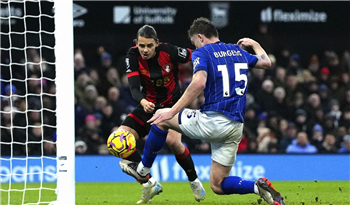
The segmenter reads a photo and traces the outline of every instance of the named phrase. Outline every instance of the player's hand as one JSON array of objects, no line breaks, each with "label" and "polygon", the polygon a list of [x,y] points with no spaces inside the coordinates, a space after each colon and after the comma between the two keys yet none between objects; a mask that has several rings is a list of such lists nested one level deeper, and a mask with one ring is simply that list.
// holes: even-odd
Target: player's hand
[{"label": "player's hand", "polygon": [[152,113],[154,111],[155,107],[154,103],[150,102],[145,99],[142,99],[140,103],[143,107],[145,112],[150,113]]},{"label": "player's hand", "polygon": [[150,120],[146,121],[149,123],[151,123],[151,125],[157,124],[166,120],[172,119],[174,116],[175,115],[170,112],[171,109],[169,108],[164,108],[166,109],[161,109],[157,110],[157,111]]},{"label": "player's hand", "polygon": [[258,44],[255,40],[248,38],[241,38],[243,39],[239,39],[237,43],[240,47],[244,49],[246,47],[252,47],[257,44]]}]

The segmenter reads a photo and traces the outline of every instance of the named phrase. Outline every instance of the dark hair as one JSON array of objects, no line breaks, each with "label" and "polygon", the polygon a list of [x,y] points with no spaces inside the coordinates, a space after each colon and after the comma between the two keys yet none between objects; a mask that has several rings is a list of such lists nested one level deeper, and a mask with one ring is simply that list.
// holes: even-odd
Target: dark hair
[{"label": "dark hair", "polygon": [[136,38],[137,40],[139,36],[141,36],[147,38],[152,38],[156,41],[158,41],[158,37],[156,31],[153,26],[147,25],[142,26],[139,30],[138,30]]},{"label": "dark hair", "polygon": [[188,29],[188,35],[190,39],[193,35],[199,34],[203,34],[206,38],[216,37],[220,37],[216,28],[210,20],[206,18],[202,17],[199,18],[195,19],[190,27],[189,31]]}]

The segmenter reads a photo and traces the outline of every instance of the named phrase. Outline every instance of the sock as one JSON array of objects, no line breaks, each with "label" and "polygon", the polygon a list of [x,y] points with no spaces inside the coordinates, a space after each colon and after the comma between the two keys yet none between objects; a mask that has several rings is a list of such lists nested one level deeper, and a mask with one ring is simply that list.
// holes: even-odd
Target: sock
[{"label": "sock", "polygon": [[133,153],[133,154],[126,158],[127,160],[135,162],[140,162],[142,160],[141,156],[137,150]]},{"label": "sock", "polygon": [[148,188],[149,187],[153,187],[156,182],[154,178],[152,176],[148,181],[148,182],[141,184],[144,186],[142,187]]},{"label": "sock", "polygon": [[189,151],[187,147],[185,147],[185,150],[183,154],[179,155],[175,155],[177,161],[182,168],[186,173],[190,182],[194,181],[197,177],[197,176],[193,161]]},{"label": "sock", "polygon": [[255,186],[255,182],[253,181],[247,181],[242,179],[242,178],[235,176],[230,176],[225,178],[224,178],[221,183],[221,188],[225,194],[229,195],[230,194],[244,194],[255,193],[254,186]]},{"label": "sock", "polygon": [[152,167],[152,165],[157,155],[158,151],[160,151],[163,146],[164,146],[168,132],[169,131],[164,131],[159,128],[155,125],[152,125],[152,126],[145,144],[144,151],[144,155],[142,159],[142,162],[145,167]]},{"label": "sock", "polygon": [[137,169],[138,170],[136,170],[138,174],[142,175],[140,176],[145,176],[150,173],[150,167],[145,167],[142,162],[142,161],[138,164]]}]

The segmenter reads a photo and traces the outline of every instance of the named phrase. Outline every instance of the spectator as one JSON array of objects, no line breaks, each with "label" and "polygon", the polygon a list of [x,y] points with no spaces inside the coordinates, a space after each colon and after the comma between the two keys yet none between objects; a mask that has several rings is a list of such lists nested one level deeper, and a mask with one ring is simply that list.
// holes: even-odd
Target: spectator
[{"label": "spectator", "polygon": [[261,89],[257,92],[256,99],[258,104],[262,106],[261,107],[262,111],[264,111],[268,112],[274,109],[274,99],[273,94],[274,86],[273,82],[269,79],[267,79],[263,81],[262,85],[262,89]]},{"label": "spectator", "polygon": [[307,89],[311,82],[315,82],[316,80],[316,79],[311,73],[309,70],[304,70],[300,72],[297,76],[297,80],[298,84],[300,84],[303,89]]},{"label": "spectator", "polygon": [[250,131],[248,131],[244,129],[243,129],[241,142],[239,143],[237,152],[239,152],[237,153],[243,152],[247,149],[248,143],[249,134],[247,133]]},{"label": "spectator", "polygon": [[[345,87],[340,85],[339,79],[336,77],[332,77],[330,80],[330,86],[329,84],[330,91],[329,89],[330,93],[329,96],[331,99],[335,99],[339,101],[340,103],[343,100],[345,91]],[[341,76],[345,76],[343,73]]]},{"label": "spectator", "polygon": [[285,100],[290,101],[292,101],[291,100],[295,94],[299,91],[302,91],[302,89],[300,89],[298,85],[296,76],[291,74],[287,74],[286,79],[285,87],[287,99]]},{"label": "spectator", "polygon": [[98,96],[96,99],[94,109],[94,113],[102,113],[103,108],[108,104],[107,101],[106,97],[102,96]]},{"label": "spectator", "polygon": [[336,144],[337,148],[340,148],[343,142],[344,137],[347,135],[347,131],[346,127],[342,126],[341,126],[339,127],[338,127],[335,133],[336,140]]},{"label": "spectator", "polygon": [[330,91],[327,85],[323,84],[321,84],[320,86],[319,84],[319,88],[318,92],[320,100],[320,104],[322,108],[325,112],[329,112],[330,104]]},{"label": "spectator", "polygon": [[290,60],[291,54],[290,49],[288,47],[284,47],[280,49],[279,54],[277,57],[277,62],[279,62],[279,65],[285,68],[288,66]]},{"label": "spectator", "polygon": [[305,110],[301,109],[298,109],[295,113],[295,121],[294,121],[298,131],[301,132],[299,131],[307,132],[308,130],[308,116]]},{"label": "spectator", "polygon": [[328,85],[329,81],[330,72],[328,67],[322,67],[320,70],[319,81],[320,83]]},{"label": "spectator", "polygon": [[82,72],[83,73],[79,73],[75,82],[75,94],[78,98],[78,101],[81,102],[81,101],[84,97],[85,88],[90,84],[91,84],[91,81],[89,77],[86,73]]},{"label": "spectator", "polygon": [[108,104],[102,108],[102,112],[103,118],[101,127],[102,131],[102,135],[104,138],[104,140],[108,140],[107,139],[112,130],[115,126],[119,126],[121,122],[122,122],[120,118],[113,109],[113,106],[110,104]]},{"label": "spectator", "polygon": [[13,103],[17,98],[18,97],[12,95],[18,94],[17,93],[17,88],[13,85],[7,84],[9,85],[7,85],[3,88],[4,90],[4,95],[1,96],[1,110],[5,109],[4,108],[4,107],[9,106],[10,106],[12,101]]},{"label": "spectator", "polygon": [[286,113],[288,113],[288,117],[286,118],[290,121],[293,121],[295,117],[295,114],[298,109],[305,109],[304,96],[302,92],[297,92],[291,99],[290,97],[288,101],[286,98],[286,103],[289,108],[290,108],[289,110],[285,110]]},{"label": "spectator", "polygon": [[276,87],[283,87],[285,88],[286,73],[286,69],[285,69],[282,67],[277,67],[276,70],[276,77],[274,79],[274,83]]},{"label": "spectator", "polygon": [[296,127],[295,124],[290,122],[289,124],[288,122],[288,126],[285,133],[282,137],[279,143],[279,150],[281,153],[285,153],[287,148],[292,142],[295,138],[296,140],[297,132],[298,132]]},{"label": "spectator", "polygon": [[101,82],[105,82],[107,81],[106,74],[108,70],[112,65],[112,59],[111,55],[107,52],[105,50],[102,46],[98,48],[98,53],[100,58],[100,62],[97,70],[100,78]]},{"label": "spectator", "polygon": [[249,92],[254,96],[256,96],[258,91],[261,89],[263,81],[264,81],[265,71],[264,69],[255,69],[253,68],[251,72],[251,75],[248,75],[249,81],[248,79],[249,86],[248,86],[250,91]]},{"label": "spectator", "polygon": [[29,138],[28,151],[30,155],[42,156],[40,155],[44,154],[41,152],[41,148],[43,145],[43,141],[42,141],[44,138],[43,133],[42,126],[40,122],[37,122],[30,128],[30,132],[28,138]]},{"label": "spectator", "polygon": [[86,142],[85,142],[82,140],[77,140],[75,143],[75,151],[76,155],[82,155],[86,154],[86,152],[88,148]]},{"label": "spectator", "polygon": [[321,105],[321,101],[319,95],[315,93],[309,96],[307,102],[305,109],[305,110],[310,118],[309,120],[312,121],[316,120],[314,119],[313,118],[315,113],[317,109],[322,108],[323,111],[326,111],[327,109],[327,108]]},{"label": "spectator", "polygon": [[300,132],[297,134],[297,138],[294,140],[293,140],[292,144],[287,147],[286,152],[287,153],[291,153],[308,154],[317,153],[317,148],[309,143],[308,137],[306,132]]},{"label": "spectator", "polygon": [[133,106],[129,106],[127,103],[122,100],[119,99],[120,93],[118,88],[116,87],[111,87],[108,91],[108,103],[111,104],[116,115],[119,116],[121,121],[125,118],[127,114],[129,114],[132,110]]},{"label": "spectator", "polygon": [[317,150],[319,150],[319,153],[336,153],[338,152],[338,148],[336,146],[336,139],[334,135],[330,134],[326,134],[326,135],[321,147]]},{"label": "spectator", "polygon": [[87,86],[86,86],[84,91],[84,95],[80,102],[80,103],[84,108],[87,112],[88,113],[92,113],[94,112],[94,108],[96,100],[98,96],[98,93],[96,87],[93,85],[89,85]]},{"label": "spectator", "polygon": [[309,61],[308,68],[308,69],[314,77],[318,77],[319,70],[320,68],[320,64],[318,56],[315,54],[313,54],[310,59]]},{"label": "spectator", "polygon": [[102,89],[102,93],[99,94],[107,97],[109,89],[112,87],[119,87],[121,85],[121,81],[120,80],[119,75],[116,68],[112,67],[110,67],[105,74],[105,80],[101,82]]},{"label": "spectator", "polygon": [[277,140],[274,135],[269,128],[261,128],[259,129],[258,130],[258,138],[257,136],[258,147],[257,151],[260,153],[268,153],[269,150],[268,147],[270,143],[277,143]]},{"label": "spectator", "polygon": [[74,77],[75,81],[77,77],[80,73],[84,73],[89,75],[91,70],[90,69],[90,68],[86,66],[85,61],[85,59],[82,53],[82,51],[78,50],[74,55]]},{"label": "spectator", "polygon": [[346,106],[343,110],[343,112],[339,121],[339,126],[343,126],[347,128],[345,129],[350,129],[350,105]]},{"label": "spectator", "polygon": [[324,141],[323,133],[323,129],[321,125],[317,124],[313,127],[312,137],[311,140],[311,144],[315,146],[319,149],[322,147],[323,139]]},{"label": "spectator", "polygon": [[324,119],[324,122],[322,124],[323,130],[324,128],[324,133],[328,134],[330,133],[332,134],[335,130],[336,129],[333,117],[329,116],[331,115],[326,115]]},{"label": "spectator", "polygon": [[276,123],[278,127],[278,128],[275,133],[276,139],[277,137],[278,142],[280,142],[284,135],[286,135],[287,130],[288,126],[288,121],[286,119],[282,118],[278,119],[278,123],[277,121]]},{"label": "spectator", "polygon": [[256,139],[254,138],[248,138],[247,146],[247,150],[246,148],[242,153],[252,154],[255,153],[253,154],[257,153],[258,144]]},{"label": "spectator", "polygon": [[257,136],[257,126],[259,121],[256,115],[256,112],[253,106],[248,106],[245,113],[245,125],[246,129],[247,129],[255,136]]},{"label": "spectator", "polygon": [[287,68],[287,73],[295,76],[300,75],[303,69],[302,67],[301,69],[300,62],[300,56],[297,54],[293,54],[289,59],[289,60]]},{"label": "spectator", "polygon": [[288,118],[289,116],[289,112],[286,112],[286,108],[288,108],[286,101],[286,93],[284,88],[282,87],[278,87],[274,89],[273,94],[274,99],[273,108],[270,110],[273,111],[278,115],[284,118]]},{"label": "spectator", "polygon": [[335,99],[334,99],[332,100],[331,100],[329,104],[330,108],[330,110],[328,114],[330,116],[333,118],[335,125],[335,127],[338,127],[339,126],[339,122],[342,115],[342,111],[341,113],[340,108],[339,101]]},{"label": "spectator", "polygon": [[350,153],[350,135],[348,135],[344,137],[344,142],[343,142],[341,147],[338,151],[338,153]]}]

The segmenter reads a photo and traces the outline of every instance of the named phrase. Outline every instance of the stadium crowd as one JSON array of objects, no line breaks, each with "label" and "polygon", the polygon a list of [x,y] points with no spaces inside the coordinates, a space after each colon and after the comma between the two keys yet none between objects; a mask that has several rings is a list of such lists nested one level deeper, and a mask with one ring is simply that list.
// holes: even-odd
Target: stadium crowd
[{"label": "stadium crowd", "polygon": [[[243,137],[238,149],[238,153],[350,153],[350,54],[349,50],[338,53],[332,50],[326,50],[321,54],[314,54],[310,56],[301,56],[284,47],[274,54],[269,54],[272,64],[271,70],[256,69],[249,70],[247,104]],[[1,78],[7,80],[11,77],[18,79],[9,84],[1,80],[1,108],[2,112],[1,117],[1,155],[11,155],[10,150],[14,151],[13,155],[26,155],[55,154],[56,150],[54,142],[56,138],[55,127],[56,123],[55,112],[55,69],[41,58],[37,50],[27,49],[27,55],[28,67],[20,66],[11,69],[2,69]],[[75,100],[75,124],[76,154],[109,154],[105,144],[110,133],[117,128],[126,116],[138,103],[132,98],[128,85],[128,80],[125,74],[125,67],[117,61],[101,46],[98,50],[99,58],[98,66],[92,66],[85,64],[84,52],[80,49],[76,49],[74,56]],[[184,135],[183,141],[192,153],[210,153],[210,143],[197,140],[191,140]],[[192,78],[192,64],[183,64],[180,69],[179,78],[183,91]],[[190,108],[198,108],[205,98],[201,95],[198,99],[191,104]],[[140,139],[137,144],[138,150],[142,152],[145,139]],[[5,64],[9,59],[2,55],[1,62]],[[161,153],[170,153],[169,148],[165,147]],[[307,63],[303,64],[301,59],[307,59]],[[117,59],[123,59],[122,55]],[[18,142],[10,145],[13,141]],[[45,94],[40,97],[41,92]]]}]

